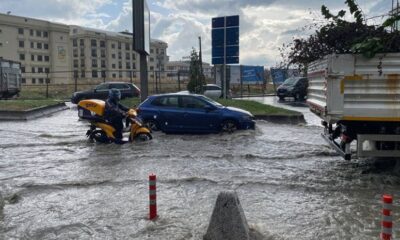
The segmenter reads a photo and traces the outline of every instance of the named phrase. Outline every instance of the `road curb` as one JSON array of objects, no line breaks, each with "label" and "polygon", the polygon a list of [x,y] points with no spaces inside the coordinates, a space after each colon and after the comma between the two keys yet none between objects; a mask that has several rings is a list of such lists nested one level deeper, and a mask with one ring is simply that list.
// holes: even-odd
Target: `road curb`
[{"label": "road curb", "polygon": [[256,120],[263,120],[275,123],[288,124],[295,124],[306,123],[305,119],[303,114],[299,114],[297,115],[256,115],[254,116]]},{"label": "road curb", "polygon": [[0,110],[0,121],[22,120],[29,120],[34,119],[52,114],[56,112],[64,110],[69,108],[70,107],[66,106],[65,102],[61,102],[63,103],[57,103],[57,104],[40,107],[28,110],[22,111],[16,111]]}]

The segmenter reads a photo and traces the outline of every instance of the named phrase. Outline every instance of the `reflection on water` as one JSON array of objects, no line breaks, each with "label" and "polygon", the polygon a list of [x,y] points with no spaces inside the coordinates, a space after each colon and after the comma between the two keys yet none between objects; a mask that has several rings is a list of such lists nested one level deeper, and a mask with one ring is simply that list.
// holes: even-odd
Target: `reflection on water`
[{"label": "reflection on water", "polygon": [[[396,162],[384,160],[343,161],[318,137],[322,129],[314,125],[303,126],[282,125],[258,121],[256,131],[243,131],[232,134],[188,135],[167,135],[156,132],[153,141],[139,144],[109,145],[89,143],[85,136],[87,124],[77,119],[75,110],[68,110],[53,116],[26,122],[0,122],[0,192],[6,202],[0,220],[0,233],[1,239],[170,239],[201,239],[206,230],[217,195],[220,191],[229,190],[237,191],[250,226],[257,230],[269,239],[375,239],[379,235],[380,227],[381,194],[388,193],[398,196],[400,180]],[[148,189],[147,181],[149,173],[155,173],[157,177],[159,219],[154,222],[147,221]],[[394,214],[400,209],[395,205]]]}]

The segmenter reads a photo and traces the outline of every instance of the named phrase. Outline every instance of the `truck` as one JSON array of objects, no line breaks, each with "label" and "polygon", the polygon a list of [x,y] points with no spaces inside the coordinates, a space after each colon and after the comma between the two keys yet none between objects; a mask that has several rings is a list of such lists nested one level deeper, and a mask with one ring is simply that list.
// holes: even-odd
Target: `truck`
[{"label": "truck", "polygon": [[307,75],[309,81],[307,101],[310,110],[321,118],[324,129],[322,136],[344,159],[349,160],[355,155],[359,158],[366,157],[400,157],[400,53],[387,53],[385,54],[377,54],[372,58],[366,58],[358,54],[331,54],[309,64]]},{"label": "truck", "polygon": [[7,60],[0,58],[0,99],[5,99],[10,98],[16,95],[18,95],[21,89],[21,64],[18,62]]}]

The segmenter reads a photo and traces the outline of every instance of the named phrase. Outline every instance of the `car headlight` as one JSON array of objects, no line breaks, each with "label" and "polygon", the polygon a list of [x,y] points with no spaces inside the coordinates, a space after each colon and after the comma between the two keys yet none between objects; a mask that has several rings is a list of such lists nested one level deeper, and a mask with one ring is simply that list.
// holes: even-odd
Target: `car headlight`
[{"label": "car headlight", "polygon": [[242,120],[247,121],[251,121],[253,118],[253,116],[249,115],[242,115]]}]

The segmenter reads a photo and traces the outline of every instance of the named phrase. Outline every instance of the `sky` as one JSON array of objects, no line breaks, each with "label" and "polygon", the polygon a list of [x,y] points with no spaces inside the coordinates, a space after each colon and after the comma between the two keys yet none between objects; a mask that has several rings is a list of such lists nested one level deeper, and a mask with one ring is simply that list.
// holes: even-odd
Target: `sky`
[{"label": "sky", "polygon": [[[199,49],[198,37],[201,36],[202,40],[203,61],[211,64],[211,19],[214,17],[236,15],[240,15],[240,64],[249,65],[256,65],[270,67],[276,66],[281,60],[279,50],[282,44],[290,43],[294,37],[306,36],[313,32],[306,27],[311,25],[316,21],[321,22],[320,8],[324,3],[334,14],[341,9],[347,9],[343,0],[283,0],[155,0],[147,0],[151,13],[151,38],[159,39],[168,43],[167,53],[172,61],[177,61],[190,54],[192,48]],[[11,10],[11,15],[22,16],[75,25],[112,31],[132,31],[132,17],[131,0],[0,0],[0,13],[6,13]],[[392,0],[356,0],[368,19],[387,13],[392,7]],[[379,17],[367,20],[372,24],[383,20]]]}]

